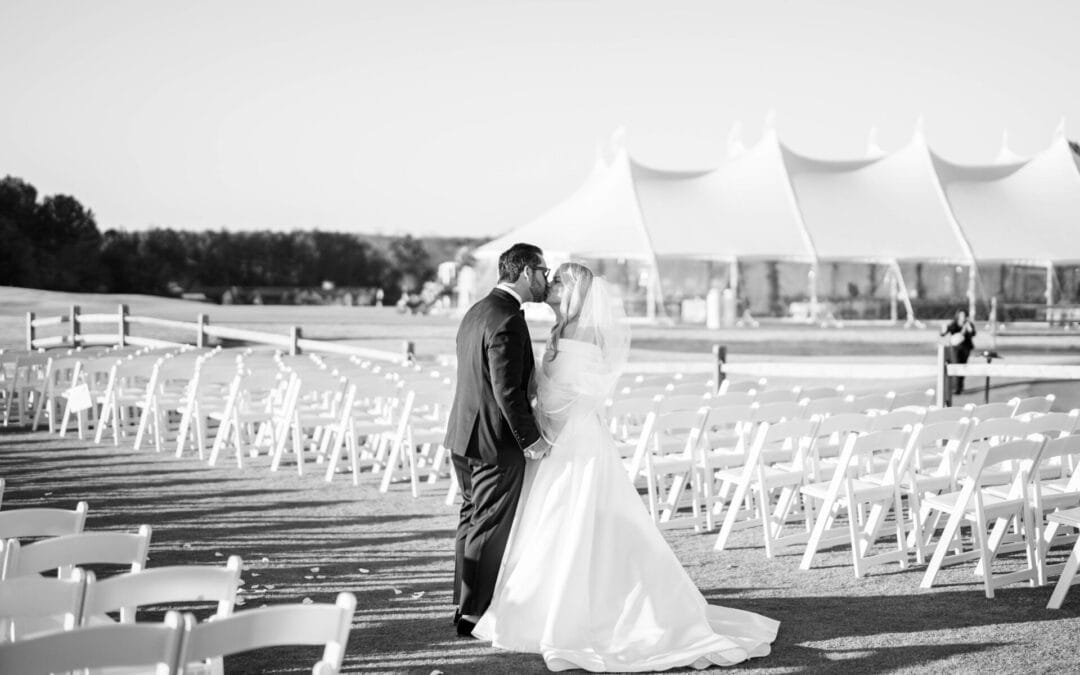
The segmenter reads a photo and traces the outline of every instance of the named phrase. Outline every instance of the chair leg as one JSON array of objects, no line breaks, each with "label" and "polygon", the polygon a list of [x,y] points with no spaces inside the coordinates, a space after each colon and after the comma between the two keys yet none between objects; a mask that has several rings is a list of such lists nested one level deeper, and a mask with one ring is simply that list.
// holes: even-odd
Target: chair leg
[{"label": "chair leg", "polygon": [[1080,565],[1080,540],[1079,538],[1070,553],[1063,570],[1047,604],[1047,609],[1060,609],[1065,597],[1074,581],[1075,576]]},{"label": "chair leg", "polygon": [[942,535],[935,548],[929,564],[919,587],[926,589],[931,588],[938,572],[939,572],[953,540],[956,536],[963,521],[963,514],[959,511],[950,515]]}]

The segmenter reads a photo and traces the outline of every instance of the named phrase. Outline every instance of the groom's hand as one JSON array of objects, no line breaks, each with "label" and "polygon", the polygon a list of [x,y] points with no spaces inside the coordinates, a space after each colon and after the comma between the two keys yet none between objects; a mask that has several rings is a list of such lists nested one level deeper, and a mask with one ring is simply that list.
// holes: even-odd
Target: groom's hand
[{"label": "groom's hand", "polygon": [[550,451],[551,447],[549,443],[542,438],[541,438],[523,450],[523,453],[527,460],[539,460],[546,456]]}]

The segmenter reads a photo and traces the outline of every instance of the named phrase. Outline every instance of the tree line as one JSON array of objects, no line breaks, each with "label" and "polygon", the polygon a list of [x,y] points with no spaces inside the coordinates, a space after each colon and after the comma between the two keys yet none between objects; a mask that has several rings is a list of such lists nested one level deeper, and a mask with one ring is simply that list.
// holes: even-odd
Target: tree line
[{"label": "tree line", "polygon": [[52,195],[39,200],[36,188],[20,178],[6,176],[0,184],[0,284],[60,291],[176,295],[182,292],[233,287],[317,287],[328,281],[340,287],[383,288],[386,302],[395,302],[402,292],[415,289],[435,276],[437,264],[478,243],[476,239],[396,237],[317,231],[270,232],[188,231],[160,228],[141,231],[99,230],[93,213],[70,195]]}]

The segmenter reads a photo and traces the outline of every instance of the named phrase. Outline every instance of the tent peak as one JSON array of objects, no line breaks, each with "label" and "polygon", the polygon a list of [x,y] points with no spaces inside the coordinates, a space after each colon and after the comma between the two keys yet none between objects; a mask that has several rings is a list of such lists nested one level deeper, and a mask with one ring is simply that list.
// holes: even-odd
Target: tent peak
[{"label": "tent peak", "polygon": [[771,132],[775,133],[776,127],[776,118],[777,114],[775,108],[770,108],[766,113],[763,125],[763,133],[767,134]]},{"label": "tent peak", "polygon": [[1023,161],[1025,158],[1013,151],[1009,145],[1009,136],[1007,128],[1002,133],[1001,147],[994,161],[994,164],[1011,164]]},{"label": "tent peak", "polygon": [[1054,135],[1054,140],[1057,141],[1066,138],[1066,117],[1062,115],[1055,130]]},{"label": "tent peak", "polygon": [[925,117],[921,112],[917,118],[914,127],[912,138],[913,141],[918,141],[925,142]]},{"label": "tent peak", "polygon": [[742,124],[740,120],[735,120],[732,125],[727,138],[727,155],[729,159],[734,159],[741,155],[745,152],[745,146],[742,139]]},{"label": "tent peak", "polygon": [[605,141],[598,141],[597,146],[597,164],[602,164],[609,165],[613,163],[620,153],[625,152],[627,131],[625,125],[618,125],[610,134]]},{"label": "tent peak", "polygon": [[876,125],[870,128],[868,135],[865,156],[868,158],[877,158],[882,157],[886,154],[878,142],[878,129]]}]

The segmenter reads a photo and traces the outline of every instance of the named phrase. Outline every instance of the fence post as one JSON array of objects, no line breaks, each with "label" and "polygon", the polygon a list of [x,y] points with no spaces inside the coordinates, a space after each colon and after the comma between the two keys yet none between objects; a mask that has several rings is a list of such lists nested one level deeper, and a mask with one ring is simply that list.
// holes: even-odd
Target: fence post
[{"label": "fence post", "polygon": [[952,403],[952,391],[947,373],[947,369],[949,362],[949,348],[943,344],[938,345],[937,361],[936,404],[940,407],[951,407]]},{"label": "fence post", "polygon": [[196,347],[203,348],[206,346],[206,337],[205,328],[207,324],[208,318],[206,314],[200,313],[197,315],[196,326]]},{"label": "fence post", "polygon": [[35,312],[27,312],[26,317],[26,349],[29,351],[33,351],[34,347],[33,343],[35,339],[35,328],[33,324],[35,317]]},{"label": "fence post", "polygon": [[416,362],[415,355],[415,345],[413,341],[406,340],[403,344],[404,359],[407,364],[412,364]]},{"label": "fence post", "polygon": [[70,309],[69,319],[70,327],[70,341],[72,346],[76,348],[79,344],[79,336],[80,332],[78,319],[80,312],[80,307],[77,305],[72,305]]},{"label": "fence post", "polygon": [[726,346],[714,344],[713,348],[716,382],[716,389],[718,392],[726,376],[724,371],[724,367],[726,360]]},{"label": "fence post", "polygon": [[301,328],[297,326],[290,326],[290,355],[298,355],[302,352],[298,343],[302,335]]},{"label": "fence post", "polygon": [[118,343],[121,347],[126,346],[127,342],[128,332],[127,316],[129,311],[127,304],[118,304]]}]

